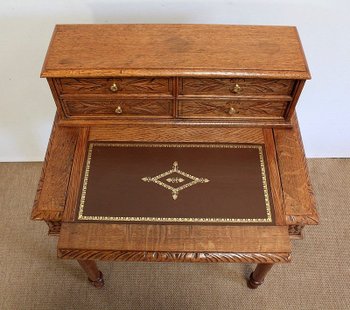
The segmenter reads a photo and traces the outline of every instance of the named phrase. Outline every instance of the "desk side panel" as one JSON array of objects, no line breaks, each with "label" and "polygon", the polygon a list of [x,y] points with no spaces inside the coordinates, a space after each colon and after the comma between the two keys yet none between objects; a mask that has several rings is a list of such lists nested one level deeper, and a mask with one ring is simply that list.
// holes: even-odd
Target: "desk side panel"
[{"label": "desk side panel", "polygon": [[78,205],[78,200],[80,192],[81,184],[83,171],[83,167],[85,162],[89,132],[89,128],[80,128],[77,140],[77,145],[75,151],[74,157],[71,170],[71,176],[69,180],[69,184],[67,192],[67,197],[64,212],[62,218],[63,221],[73,221],[75,216],[76,208]]},{"label": "desk side panel", "polygon": [[304,225],[316,225],[319,221],[316,205],[308,172],[298,121],[295,114],[292,118],[293,129],[285,130],[274,129],[274,134],[283,190],[284,196],[286,220],[290,228],[290,232],[295,232],[293,233],[299,236]]},{"label": "desk side panel", "polygon": [[74,154],[78,136],[78,128],[59,127],[57,124],[58,122],[58,116],[56,115],[48,145],[35,199],[31,215],[31,219],[36,220],[45,220],[49,225],[51,233],[56,233],[59,228],[58,224],[61,220],[65,204],[68,186]]},{"label": "desk side panel", "polygon": [[284,214],[284,202],[282,189],[280,175],[278,167],[276,152],[273,135],[272,129],[264,129],[264,137],[265,147],[268,163],[268,168],[271,186],[271,190],[272,196],[274,202],[275,218],[276,225],[286,225]]}]

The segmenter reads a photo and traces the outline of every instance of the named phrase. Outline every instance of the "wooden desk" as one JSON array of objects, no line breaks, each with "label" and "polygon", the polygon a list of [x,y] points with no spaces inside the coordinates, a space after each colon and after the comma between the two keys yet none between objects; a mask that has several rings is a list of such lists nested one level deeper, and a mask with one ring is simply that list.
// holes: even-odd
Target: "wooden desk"
[{"label": "wooden desk", "polygon": [[[59,235],[58,254],[60,258],[77,259],[95,286],[103,286],[102,275],[93,260],[137,261],[228,262],[251,262],[259,264],[248,282],[248,287],[255,288],[262,283],[266,274],[273,264],[290,261],[290,238],[301,238],[303,226],[319,223],[306,166],[304,153],[294,109],[304,83],[310,76],[297,33],[294,27],[270,27],[191,25],[57,25],[43,68],[42,76],[47,78],[57,106],[57,112],[32,213],[32,219],[47,221],[50,235]],[[250,224],[238,225],[227,223],[223,225],[183,223],[115,222],[79,222],[75,216],[78,208],[88,143],[100,141],[120,142],[195,143],[246,143],[263,145],[266,152],[267,168],[270,179],[274,221],[273,225]]]}]

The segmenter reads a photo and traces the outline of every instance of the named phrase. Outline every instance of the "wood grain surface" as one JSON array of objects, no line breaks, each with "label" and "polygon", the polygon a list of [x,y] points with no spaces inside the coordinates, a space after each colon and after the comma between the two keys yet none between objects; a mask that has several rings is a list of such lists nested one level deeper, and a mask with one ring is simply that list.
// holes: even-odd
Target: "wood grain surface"
[{"label": "wood grain surface", "polygon": [[[58,257],[87,261],[95,260],[201,262],[240,262],[271,263],[290,262],[290,236],[299,237],[305,225],[319,223],[308,175],[297,119],[292,116],[306,79],[311,78],[296,28],[283,26],[181,25],[106,25],[57,25],[40,75],[47,78],[58,109],[50,140],[31,218],[47,221],[51,234],[59,234]],[[257,143],[265,144],[267,167],[275,213],[275,226],[184,225],[164,224],[85,223],[75,222],[75,214],[79,198],[88,141],[169,142]],[[284,127],[293,125],[293,129],[277,129]],[[93,268],[96,276],[98,268]]]},{"label": "wood grain surface", "polygon": [[[227,96],[239,96],[262,95],[290,95],[293,88],[294,80],[259,79],[227,79],[192,78],[181,78],[179,84],[179,94],[184,95],[204,95]],[[234,88],[238,86],[238,90]]]},{"label": "wood grain surface", "polygon": [[181,118],[226,118],[230,119],[243,118],[263,118],[271,120],[275,118],[283,119],[284,112],[287,106],[287,102],[255,100],[238,100],[198,99],[196,100],[179,100],[178,109],[178,116]]},{"label": "wood grain surface", "polygon": [[[61,118],[60,125],[69,126],[85,126],[123,123],[146,124],[150,123],[167,124],[180,124],[185,122],[203,125],[208,124],[242,126],[289,127],[291,117],[305,81],[310,76],[296,27],[276,26],[193,25],[188,24],[182,25],[96,24],[94,25],[57,25],[54,32],[42,71],[42,77],[47,77]],[[167,109],[158,100],[168,98]],[[119,103],[114,99],[123,100],[124,109]],[[227,102],[233,98],[238,99],[234,102]],[[116,109],[124,113],[115,113]]]},{"label": "wood grain surface", "polygon": [[[298,149],[302,146],[297,120],[293,119],[294,129],[290,130],[273,130],[275,139],[278,163],[283,189],[283,198],[285,205],[286,220],[289,225],[291,235],[300,236],[301,231],[305,224],[318,224],[318,218],[307,172],[306,166],[301,163],[305,160],[304,153]],[[57,119],[54,124],[49,144],[42,175],[32,213],[33,219],[50,221],[51,230],[56,233],[60,230],[57,221],[61,220],[65,202],[75,146],[79,130],[75,128],[57,127]],[[264,143],[263,130],[258,128],[204,128],[180,126],[168,126],[166,131],[162,125],[154,126],[141,126],[120,125],[114,126],[92,127],[89,133],[89,141],[137,141],[174,142],[203,142],[260,143]],[[55,154],[60,154],[60,156],[49,156],[55,148]]]},{"label": "wood grain surface", "polygon": [[145,125],[141,126],[123,125],[118,125],[114,126],[106,126],[94,127],[90,128],[89,141],[125,141],[174,142],[187,142],[240,143],[264,143],[263,130],[260,128],[228,128],[208,127],[204,128],[184,126],[177,126]]},{"label": "wood grain surface", "polygon": [[[291,253],[289,236],[286,226],[236,226],[214,225],[167,225],[145,224],[114,224],[92,223],[63,223],[62,226],[58,244],[59,251],[97,251],[102,251],[149,252],[170,252],[181,253],[185,252],[196,253],[267,253],[271,254],[276,253]],[[103,255],[99,258],[102,259]]]},{"label": "wood grain surface", "polygon": [[60,100],[60,96],[59,96],[57,88],[55,82],[54,84],[54,79],[50,78],[47,78],[47,81],[51,91],[57,109],[57,113],[56,111],[58,117],[57,121],[59,122],[61,119],[65,117],[65,114],[63,110],[62,104]]},{"label": "wood grain surface", "polygon": [[187,76],[256,77],[266,77],[288,79],[308,79],[310,76],[297,32],[295,27],[277,26],[242,26],[220,25],[140,25],[128,25],[95,25],[58,25],[55,29],[42,71],[41,77],[72,77],[167,76]]},{"label": "wood grain surface", "polygon": [[305,80],[300,80],[296,82],[295,85],[292,95],[292,101],[288,106],[286,111],[285,112],[285,119],[289,122],[295,113],[295,108],[302,91],[305,84]]},{"label": "wood grain surface", "polygon": [[69,181],[69,185],[67,193],[65,207],[62,219],[62,221],[68,221],[74,219],[74,213],[78,204],[78,199],[80,192],[83,170],[85,160],[85,156],[87,151],[87,145],[89,132],[89,128],[80,128],[77,142],[77,146],[74,154],[74,158]]},{"label": "wood grain surface", "polygon": [[147,125],[170,127],[176,126],[183,127],[196,127],[200,128],[211,127],[209,128],[215,127],[220,128],[224,127],[231,128],[254,128],[258,127],[263,128],[290,128],[291,126],[290,122],[283,119],[274,118],[270,119],[262,118],[236,118],[232,119],[228,118],[191,118],[187,119],[181,118],[177,118],[151,117],[144,118],[136,118],[129,117],[114,119],[116,118],[67,118],[59,120],[59,126],[76,127],[90,127],[97,126],[95,127],[125,125],[138,126],[149,126]]},{"label": "wood grain surface", "polygon": [[48,231],[48,235],[53,236],[57,236],[59,235],[62,223],[62,219],[61,221],[62,216],[60,216],[59,220],[51,221],[45,220],[47,221],[45,221],[48,226],[49,230]]},{"label": "wood grain surface", "polygon": [[68,184],[70,176],[74,153],[77,141],[78,133],[78,128],[59,128],[57,124],[57,115],[56,115],[49,141],[41,175],[32,211],[31,218],[35,220],[60,221],[65,207]]},{"label": "wood grain surface", "polygon": [[299,224],[308,225],[318,224],[318,216],[315,205],[315,201],[308,173],[306,161],[301,137],[297,119],[295,115],[292,120],[293,124],[293,129],[285,130],[274,129],[274,135],[281,177],[285,207],[285,212],[287,223],[291,225]]},{"label": "wood grain surface", "polygon": [[264,132],[264,140],[265,148],[267,159],[267,164],[271,187],[271,192],[274,203],[275,214],[275,219],[276,225],[285,225],[286,223],[284,215],[284,209],[285,209],[281,184],[280,174],[279,172],[277,159],[273,133],[272,129],[264,129],[263,134]]},{"label": "wood grain surface", "polygon": [[[71,78],[55,79],[55,82],[61,94],[108,94],[112,95],[129,94],[166,94],[171,95],[173,92],[173,79],[169,78],[145,78],[141,77],[139,78],[102,78],[98,79],[94,78]],[[115,91],[110,90],[112,85],[117,86]]]},{"label": "wood grain surface", "polygon": [[79,99],[75,100],[62,100],[63,108],[67,116],[81,116],[94,118],[109,117],[119,118],[128,117],[147,117],[151,116],[164,117],[171,117],[173,113],[173,100],[164,100],[156,99],[152,100],[142,99],[88,99],[90,100]]}]

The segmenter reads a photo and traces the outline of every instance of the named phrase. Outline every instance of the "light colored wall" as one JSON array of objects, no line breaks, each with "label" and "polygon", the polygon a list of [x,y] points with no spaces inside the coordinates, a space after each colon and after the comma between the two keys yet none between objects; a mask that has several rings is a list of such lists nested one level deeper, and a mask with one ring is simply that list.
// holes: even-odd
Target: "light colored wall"
[{"label": "light colored wall", "polygon": [[43,159],[55,110],[55,106],[46,81],[38,77],[54,25],[60,23],[207,23],[273,25],[297,25],[313,77],[306,85],[298,106],[299,118],[306,151],[308,157],[350,157],[350,78],[350,2],[346,0],[268,0],[264,1],[234,0],[122,0],[62,0],[58,1],[38,0],[1,0],[0,6],[0,161],[38,161]]}]

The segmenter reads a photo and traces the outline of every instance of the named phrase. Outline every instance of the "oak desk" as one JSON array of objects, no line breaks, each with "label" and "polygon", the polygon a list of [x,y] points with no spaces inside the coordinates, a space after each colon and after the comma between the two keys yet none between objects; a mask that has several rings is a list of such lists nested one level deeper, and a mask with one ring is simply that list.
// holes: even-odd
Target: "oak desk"
[{"label": "oak desk", "polygon": [[[249,287],[255,288],[262,283],[266,274],[273,264],[290,261],[290,238],[301,238],[303,226],[319,223],[307,170],[301,138],[294,110],[305,81],[310,76],[296,29],[292,27],[278,27],[203,25],[61,25],[56,27],[43,68],[42,76],[47,78],[57,106],[57,112],[32,213],[32,219],[47,221],[50,235],[59,235],[58,256],[62,258],[77,259],[95,286],[103,286],[103,277],[93,260],[212,262],[244,262],[259,263],[248,281]],[[186,148],[188,144],[205,151],[205,145],[212,149],[219,145],[228,148],[247,146],[259,150],[264,193],[261,202],[266,204],[266,216],[257,220],[225,218],[206,217],[165,217],[131,216],[115,216],[119,212],[129,214],[132,207],[114,205],[113,217],[99,216],[103,205],[95,202],[103,196],[94,196],[90,193],[100,185],[110,188],[113,184],[102,177],[90,189],[85,186],[88,182],[92,145],[135,145],[178,146]],[[138,178],[142,190],[158,192],[181,206],[186,197],[185,192],[211,191],[203,183],[214,184],[210,178],[200,178],[183,171],[175,158],[169,158],[174,167],[166,173]],[[94,216],[83,216],[85,197]],[[210,205],[190,212],[219,211],[220,205],[211,210]],[[245,191],[250,188],[254,175],[246,179],[248,187],[242,186]],[[255,206],[246,204],[244,212],[251,214]],[[159,208],[155,212],[181,212]],[[253,190],[237,202],[254,195]],[[141,207],[137,212],[148,213]],[[255,169],[249,164],[247,172]],[[223,212],[235,210],[225,207]],[[94,166],[101,167],[102,160]],[[169,179],[159,179],[169,175]]]}]

